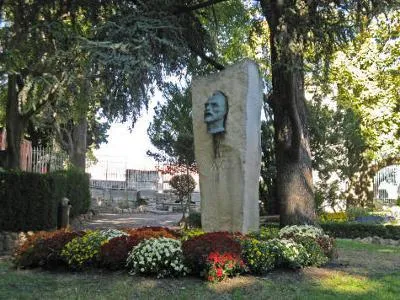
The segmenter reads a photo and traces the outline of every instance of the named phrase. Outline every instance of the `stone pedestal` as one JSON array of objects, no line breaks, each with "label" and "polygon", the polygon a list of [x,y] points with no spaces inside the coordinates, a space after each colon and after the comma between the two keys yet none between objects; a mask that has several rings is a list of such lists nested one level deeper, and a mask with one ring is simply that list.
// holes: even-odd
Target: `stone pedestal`
[{"label": "stone pedestal", "polygon": [[[231,66],[221,72],[193,80],[192,91],[194,139],[195,145],[195,154],[199,170],[201,201],[202,226],[205,231],[226,231],[248,233],[246,232],[259,230],[259,186],[261,151],[261,123],[262,93],[263,87],[257,66],[254,62],[247,60]],[[204,121],[204,112],[206,100],[216,91],[222,91],[227,98],[228,110],[226,117],[224,133],[213,135],[207,132],[207,127]]]}]

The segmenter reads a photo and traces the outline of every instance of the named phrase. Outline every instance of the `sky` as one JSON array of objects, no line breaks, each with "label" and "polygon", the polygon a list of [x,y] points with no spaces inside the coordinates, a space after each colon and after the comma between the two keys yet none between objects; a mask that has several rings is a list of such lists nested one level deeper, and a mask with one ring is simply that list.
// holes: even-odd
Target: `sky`
[{"label": "sky", "polygon": [[147,134],[147,129],[153,118],[154,112],[154,108],[159,101],[162,101],[161,92],[156,92],[154,97],[150,101],[148,111],[144,110],[141,116],[136,123],[132,131],[129,131],[129,122],[124,124],[118,123],[113,123],[108,132],[108,143],[101,145],[99,149],[95,150],[94,154],[98,161],[98,163],[87,170],[92,174],[92,179],[105,179],[107,171],[107,180],[124,180],[125,169],[154,170],[157,163],[145,153],[149,150],[155,151],[156,149],[152,145]]}]

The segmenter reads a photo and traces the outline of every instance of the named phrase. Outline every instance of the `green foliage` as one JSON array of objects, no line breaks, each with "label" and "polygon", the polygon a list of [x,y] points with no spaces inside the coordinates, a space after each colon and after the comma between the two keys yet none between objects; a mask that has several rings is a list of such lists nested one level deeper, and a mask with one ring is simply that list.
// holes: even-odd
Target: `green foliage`
[{"label": "green foliage", "polygon": [[108,240],[110,240],[114,238],[123,236],[127,236],[128,234],[123,231],[115,229],[113,229],[109,228],[111,229],[106,229],[100,230],[100,234],[106,238]]},{"label": "green foliage", "polygon": [[191,228],[201,228],[201,213],[197,212],[190,212],[190,213],[187,219],[188,225]]},{"label": "green foliage", "polygon": [[274,214],[279,213],[279,205],[278,198],[276,194],[276,169],[275,154],[274,133],[272,111],[268,104],[264,103],[264,111],[267,116],[267,120],[261,122],[261,149],[262,153],[260,179],[259,189],[260,199],[262,201],[261,214]]},{"label": "green foliage", "polygon": [[147,130],[151,143],[158,149],[159,153],[153,153],[148,150],[148,155],[154,157],[157,161],[164,162],[168,161],[169,163],[181,165],[191,166],[195,163],[194,154],[193,128],[191,113],[191,96],[189,88],[182,90],[176,85],[172,84],[168,84],[164,91],[164,95],[167,101],[164,103],[158,103],[154,110],[156,111],[152,122]]},{"label": "green foliage", "polygon": [[186,241],[195,237],[205,234],[205,232],[200,228],[193,228],[189,229],[183,230],[181,239],[182,241]]},{"label": "green foliage", "polygon": [[305,249],[308,255],[305,261],[305,265],[312,266],[320,266],[328,262],[329,259],[325,254],[323,250],[317,240],[311,237],[303,236],[297,236],[292,239],[296,242],[296,243],[301,244]]},{"label": "green foliage", "polygon": [[76,269],[81,269],[88,266],[92,265],[96,263],[101,246],[108,241],[108,238],[99,231],[88,231],[81,237],[77,237],[72,240],[66,244],[61,252],[61,256],[67,263],[71,268]]},{"label": "green foliage", "polygon": [[274,269],[278,258],[278,252],[273,250],[269,244],[262,240],[259,240],[255,238],[250,238],[242,240],[242,255],[245,263],[249,268],[251,272],[255,274],[264,274]]},{"label": "green foliage", "polygon": [[68,170],[43,175],[41,174],[19,172],[4,172],[0,173],[0,204],[3,208],[0,212],[0,226],[1,230],[20,231],[54,229],[57,225],[57,212],[60,202],[63,197],[67,197],[72,205],[70,216],[72,218],[80,214],[87,212],[90,204],[89,178],[87,174],[76,170]]},{"label": "green foliage", "polygon": [[48,175],[55,191],[59,199],[66,197],[70,200],[70,204],[72,205],[70,213],[70,217],[73,218],[79,215],[87,212],[90,206],[89,175],[77,169],[71,169],[64,171],[59,171],[52,173]]},{"label": "green foliage", "polygon": [[349,220],[349,218],[346,212],[335,212],[333,213],[324,213],[320,214],[319,218],[320,222],[345,222]]},{"label": "green foliage", "polygon": [[[372,204],[373,194],[369,192],[372,184],[372,179],[378,169],[397,159],[400,154],[400,145],[397,138],[399,131],[399,112],[397,103],[398,95],[398,76],[394,76],[398,68],[398,64],[394,58],[398,55],[399,42],[397,29],[399,22],[399,11],[394,9],[385,14],[381,14],[369,19],[364,25],[365,29],[355,37],[352,43],[347,44],[333,55],[330,66],[330,71],[323,77],[313,77],[308,88],[315,97],[309,107],[309,117],[312,153],[314,157],[313,166],[318,171],[321,182],[317,184],[316,190],[321,193],[328,204],[333,207],[335,203],[346,198],[348,205],[368,206]],[[338,177],[341,181],[345,180],[349,182],[347,190],[343,191],[336,188]],[[322,80],[321,86],[317,87],[318,80]]]},{"label": "green foliage", "polygon": [[252,232],[248,234],[248,236],[255,239],[260,240],[266,241],[271,239],[278,238],[279,234],[279,228],[275,227],[261,227],[259,231],[257,232]]},{"label": "green foliage", "polygon": [[273,239],[266,242],[271,251],[277,256],[276,262],[276,266],[292,268],[297,269],[295,268],[300,268],[306,266],[309,259],[309,255],[307,252],[306,248],[290,239]]},{"label": "green foliage", "polygon": [[169,182],[169,183],[174,190],[174,193],[177,194],[178,198],[183,201],[183,198],[188,197],[194,190],[196,186],[196,183],[192,176],[187,174],[182,174],[180,175],[176,175],[171,178]]},{"label": "green foliage", "polygon": [[40,174],[19,172],[0,172],[0,230],[11,231],[20,231],[39,230],[54,229],[57,225],[57,209],[60,200],[51,185],[48,176]]},{"label": "green foliage", "polygon": [[154,275],[158,278],[184,276],[190,271],[184,266],[181,242],[178,240],[166,238],[151,238],[153,239],[145,240],[135,247],[133,248],[128,257],[127,261],[127,265],[131,272],[135,274]]},{"label": "green foliage", "polygon": [[366,216],[370,214],[370,209],[361,207],[349,206],[346,211],[347,215],[349,221],[353,221],[357,218]]},{"label": "green foliage", "polygon": [[317,243],[319,247],[320,251],[312,254],[308,252],[308,256],[305,261],[307,263],[312,263],[317,265],[323,262],[323,258],[320,253],[322,251],[325,257],[331,259],[336,257],[336,245],[334,239],[328,235],[324,233],[323,229],[315,226],[305,225],[297,225],[293,226],[287,226],[281,229],[279,233],[279,238],[288,239],[293,240],[300,243],[305,242],[305,247],[309,247],[311,248],[316,247],[313,243],[309,242],[310,239]]},{"label": "green foliage", "polygon": [[359,223],[338,223],[322,223],[321,226],[330,236],[337,238],[349,238],[349,239],[370,237],[375,236],[386,239],[391,239],[400,240],[400,226],[386,225],[369,224]]},{"label": "green foliage", "polygon": [[306,237],[310,237],[315,239],[320,236],[321,236],[325,235],[322,229],[318,227],[309,225],[296,225],[292,226],[287,226],[280,229],[279,234],[279,238],[286,238],[288,239],[293,238],[297,236]]}]

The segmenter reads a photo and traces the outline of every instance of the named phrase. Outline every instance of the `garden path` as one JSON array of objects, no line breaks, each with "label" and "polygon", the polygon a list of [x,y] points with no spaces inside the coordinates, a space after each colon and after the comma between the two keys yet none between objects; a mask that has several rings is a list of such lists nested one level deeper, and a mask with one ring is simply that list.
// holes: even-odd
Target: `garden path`
[{"label": "garden path", "polygon": [[116,228],[134,228],[146,226],[161,226],[173,228],[178,228],[178,223],[182,216],[182,213],[165,213],[161,214],[148,212],[144,213],[121,213],[103,212],[95,215],[91,220],[78,219],[71,224],[73,230],[95,229]]}]

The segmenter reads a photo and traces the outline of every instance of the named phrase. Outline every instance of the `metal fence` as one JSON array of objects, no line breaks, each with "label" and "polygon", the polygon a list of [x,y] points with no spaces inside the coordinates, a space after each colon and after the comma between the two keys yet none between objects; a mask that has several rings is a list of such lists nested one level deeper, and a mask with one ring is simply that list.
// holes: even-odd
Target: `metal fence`
[{"label": "metal fence", "polygon": [[67,154],[59,151],[55,151],[51,148],[37,147],[32,148],[32,157],[31,161],[32,165],[31,171],[35,173],[42,173],[42,174],[59,170],[65,169],[67,165],[68,158]]},{"label": "metal fence", "polygon": [[374,178],[374,182],[373,186],[374,190],[374,198],[381,201],[385,204],[394,204],[400,196],[400,165],[393,165],[380,169]]}]

